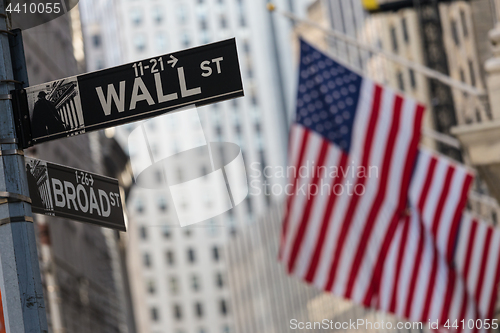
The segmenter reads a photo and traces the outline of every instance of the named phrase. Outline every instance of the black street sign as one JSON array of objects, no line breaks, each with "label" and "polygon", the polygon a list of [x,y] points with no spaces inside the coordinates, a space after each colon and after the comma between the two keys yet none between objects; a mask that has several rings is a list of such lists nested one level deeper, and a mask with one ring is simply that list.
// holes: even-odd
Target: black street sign
[{"label": "black street sign", "polygon": [[[238,59],[235,39],[222,41],[103,70],[67,78],[26,88],[25,93],[18,90],[14,100],[20,110],[19,122],[30,119],[31,137],[25,138],[24,146],[28,146],[62,137],[77,135],[155,116],[184,106],[193,105],[199,106],[237,97],[244,95]],[[21,123],[18,127],[27,127]]]},{"label": "black street sign", "polygon": [[105,177],[88,172],[36,159],[25,157],[25,164],[28,180],[29,191],[32,202],[32,211],[36,213],[67,218],[98,225],[122,231],[126,231],[118,182],[116,179]]}]

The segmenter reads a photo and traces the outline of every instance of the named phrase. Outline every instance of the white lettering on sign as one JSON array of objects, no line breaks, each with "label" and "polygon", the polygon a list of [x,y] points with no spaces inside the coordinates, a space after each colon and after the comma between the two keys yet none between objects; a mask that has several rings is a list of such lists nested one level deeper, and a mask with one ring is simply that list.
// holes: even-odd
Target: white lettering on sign
[{"label": "white lettering on sign", "polygon": [[[137,106],[137,102],[146,101],[149,106],[178,99],[179,95],[175,92],[165,94],[163,90],[163,85],[161,79],[161,72],[155,71],[154,76],[157,102],[154,100],[150,92],[141,77],[136,75],[134,80],[129,108],[129,110],[134,110]],[[117,93],[115,86],[108,83],[106,97],[102,87],[95,87],[103,111],[106,116],[111,115],[112,105],[114,104],[119,112],[125,112],[125,107],[126,81],[119,81],[119,93]],[[184,67],[178,67],[177,71],[180,88],[180,93],[182,98],[193,96],[202,93],[201,87],[197,87],[188,89],[185,76]],[[224,59],[221,57],[211,61],[216,64],[217,72],[221,74],[220,62]],[[212,67],[204,67],[204,61],[201,68],[210,74],[202,73],[203,76],[210,76],[212,73]],[[211,65],[208,60],[206,65]]]},{"label": "white lettering on sign", "polygon": [[101,189],[97,189],[98,196],[98,200],[94,189],[91,185],[87,188],[81,184],[77,184],[76,189],[74,184],[68,181],[61,182],[61,180],[54,178],[51,179],[54,196],[55,205],[58,207],[64,207],[70,210],[79,211],[83,212],[83,213],[96,214],[103,217],[109,217],[111,213],[111,208],[116,206],[120,207],[119,193],[109,192],[109,193]]},{"label": "white lettering on sign", "polygon": [[[77,197],[79,206],[81,211],[85,213],[87,213],[89,208],[89,203],[88,196],[84,187],[81,183],[77,187]],[[85,204],[82,204],[82,198],[79,194],[83,193],[84,199]]]},{"label": "white lettering on sign", "polygon": [[66,204],[66,199],[65,201],[63,186],[61,181],[57,179],[52,179],[53,190],[54,194],[55,204],[58,207],[64,207]]},{"label": "white lettering on sign", "polygon": [[212,69],[209,65],[212,63],[209,61],[203,61],[200,66],[201,69],[207,72],[203,72],[202,75],[204,77],[209,77],[212,73]]},{"label": "white lettering on sign", "polygon": [[[130,105],[129,110],[134,110],[138,101],[146,100],[149,106],[150,105],[156,104],[155,103],[144,83],[141,77],[136,77],[134,81],[133,89],[132,92],[132,96]],[[143,92],[139,95],[139,89]]]},{"label": "white lettering on sign", "polygon": [[111,111],[112,102],[114,102],[119,112],[123,112],[125,108],[125,81],[120,81],[119,86],[119,96],[117,93],[113,84],[108,84],[107,92],[107,96],[105,99],[102,87],[96,87],[96,90],[105,115],[110,115]]},{"label": "white lettering on sign", "polygon": [[178,69],[177,67],[181,91],[181,96],[184,97],[188,97],[194,95],[201,94],[201,88],[199,87],[191,89],[187,89],[186,84],[185,76],[184,73],[184,69],[183,67],[179,67]]},{"label": "white lettering on sign", "polygon": [[221,72],[220,63],[223,59],[223,57],[218,57],[220,58],[212,59],[212,62],[215,62],[217,67],[217,73],[220,74]]},{"label": "white lettering on sign", "polygon": [[178,99],[178,94],[176,93],[172,93],[167,95],[163,95],[163,90],[160,73],[155,73],[154,75],[156,88],[158,101],[159,103],[166,102],[172,100]]},{"label": "white lettering on sign", "polygon": [[223,57],[219,57],[219,58],[212,59],[212,61],[207,60],[202,62],[200,65],[200,68],[204,71],[201,75],[204,77],[208,77],[212,75],[213,71],[213,70],[210,65],[213,63],[215,63],[216,64],[217,74],[220,74],[221,72],[221,67],[220,62],[223,61]]},{"label": "white lettering on sign", "polygon": [[[98,191],[99,195],[100,203],[102,211],[102,216],[104,217],[108,217],[110,214],[111,210],[110,201],[108,196],[106,192],[100,189]],[[103,198],[104,198],[106,202],[106,207],[103,202]]]}]

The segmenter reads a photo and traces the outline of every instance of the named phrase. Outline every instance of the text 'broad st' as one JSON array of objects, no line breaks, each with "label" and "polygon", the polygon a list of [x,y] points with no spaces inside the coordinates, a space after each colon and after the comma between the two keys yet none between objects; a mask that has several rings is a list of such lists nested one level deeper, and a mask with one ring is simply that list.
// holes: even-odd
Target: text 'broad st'
[{"label": "text 'broad st'", "polygon": [[25,157],[25,163],[33,212],[53,216],[57,216],[90,223],[118,230],[125,231],[125,226],[121,196],[117,179],[105,177],[81,170],[67,167],[36,159]]}]

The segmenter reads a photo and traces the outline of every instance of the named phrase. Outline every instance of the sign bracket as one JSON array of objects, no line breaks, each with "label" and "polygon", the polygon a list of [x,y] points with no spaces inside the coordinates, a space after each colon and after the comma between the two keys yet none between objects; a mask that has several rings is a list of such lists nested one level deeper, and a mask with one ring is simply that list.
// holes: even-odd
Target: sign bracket
[{"label": "sign bracket", "polygon": [[33,145],[32,142],[32,138],[30,120],[29,113],[26,90],[24,89],[20,89],[11,91],[12,97],[12,105],[14,113],[14,118],[17,137],[20,139],[19,146],[23,149],[27,148]]},{"label": "sign bracket", "polygon": [[10,202],[26,202],[31,204],[32,202],[31,198],[20,194],[16,193],[1,191],[0,192],[0,204],[2,204]]}]

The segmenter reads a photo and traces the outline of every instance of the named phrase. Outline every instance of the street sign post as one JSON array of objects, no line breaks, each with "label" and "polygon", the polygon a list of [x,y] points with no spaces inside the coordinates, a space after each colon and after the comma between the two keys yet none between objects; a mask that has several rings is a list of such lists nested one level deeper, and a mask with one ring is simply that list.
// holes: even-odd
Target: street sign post
[{"label": "street sign post", "polygon": [[23,91],[17,91],[18,95],[14,98],[22,115],[18,119],[18,128],[25,127],[28,120],[32,135],[22,141],[25,147],[63,137],[81,134],[155,116],[188,105],[199,106],[237,97],[244,95],[237,53],[235,38],[214,43],[86,74],[75,76],[30,87]]},{"label": "street sign post", "polygon": [[36,159],[25,157],[25,163],[33,212],[53,216],[58,216],[89,223],[122,231],[126,231],[118,180],[88,172]]}]

